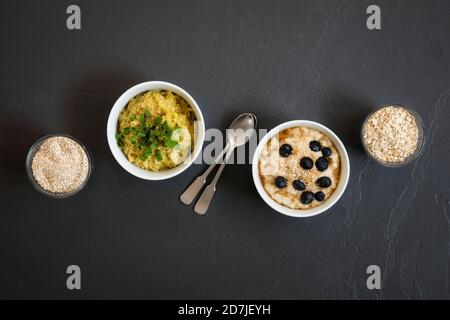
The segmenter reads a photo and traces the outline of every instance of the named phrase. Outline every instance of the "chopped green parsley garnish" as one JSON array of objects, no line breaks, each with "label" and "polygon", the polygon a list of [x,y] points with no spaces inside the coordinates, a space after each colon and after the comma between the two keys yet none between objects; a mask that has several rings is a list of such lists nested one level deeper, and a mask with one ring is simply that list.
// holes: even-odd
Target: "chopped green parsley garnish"
[{"label": "chopped green parsley garnish", "polygon": [[[166,120],[165,122],[160,115],[152,119],[150,111],[146,111],[137,117],[139,124],[132,127],[123,128],[121,131],[116,134],[116,139],[119,147],[123,148],[125,138],[129,137],[130,142],[136,146],[141,152],[140,159],[145,162],[153,153],[157,161],[162,161],[163,157],[161,152],[158,148],[164,147],[167,148],[173,148],[177,146],[178,142],[171,139],[174,129],[170,127]],[[136,119],[135,115],[131,115],[129,120],[133,121]]]}]

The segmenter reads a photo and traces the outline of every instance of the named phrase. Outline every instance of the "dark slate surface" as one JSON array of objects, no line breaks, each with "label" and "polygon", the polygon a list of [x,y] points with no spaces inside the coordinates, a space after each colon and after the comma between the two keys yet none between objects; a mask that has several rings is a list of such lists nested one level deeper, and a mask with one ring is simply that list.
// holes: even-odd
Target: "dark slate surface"
[{"label": "dark slate surface", "polygon": [[[67,31],[65,24],[68,1],[2,1],[0,5],[0,29],[2,44],[0,64],[0,163],[0,298],[292,298],[450,298],[449,285],[450,214],[449,124],[450,75],[450,3],[445,0],[375,1],[382,9],[382,31],[369,31],[366,27],[366,8],[374,1],[229,1],[77,1],[82,11],[82,31]],[[134,84],[148,80],[167,80],[186,88],[202,106],[208,128],[225,129],[232,117],[246,110],[257,114],[264,129],[292,119],[311,119],[329,126],[342,138],[348,149],[352,164],[351,179],[343,199],[328,213],[307,220],[284,217],[268,208],[254,189],[249,165],[227,166],[208,216],[199,217],[177,200],[180,193],[205,166],[198,164],[181,176],[165,182],[147,182],[131,176],[118,166],[108,148],[105,136],[107,114],[119,95]],[[96,168],[85,191],[67,200],[50,200],[33,190],[25,175],[24,163],[27,150],[38,137],[58,131],[76,136],[93,150]],[[383,168],[368,159],[359,143],[359,129],[363,117],[378,105],[393,102],[405,104],[419,112],[427,128],[426,150],[417,162],[400,169]],[[65,268],[74,263],[82,268],[82,291],[67,291]],[[369,291],[366,287],[366,267],[374,263],[382,267],[382,290]]]}]

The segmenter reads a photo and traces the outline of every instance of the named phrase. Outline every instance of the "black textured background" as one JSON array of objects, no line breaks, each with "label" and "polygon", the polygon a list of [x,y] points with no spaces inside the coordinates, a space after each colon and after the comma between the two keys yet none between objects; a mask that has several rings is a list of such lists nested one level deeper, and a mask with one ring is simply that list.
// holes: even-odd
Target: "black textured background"
[{"label": "black textured background", "polygon": [[[450,4],[449,0],[348,1],[252,1],[192,1],[75,1],[82,9],[82,31],[69,31],[66,27],[66,8],[73,1],[0,1],[1,58],[0,117],[0,298],[282,298],[449,298],[450,220],[450,125]],[[331,127],[348,147],[352,167],[350,184],[342,200],[328,213],[307,220],[284,217],[268,208],[254,189],[249,165],[227,166],[207,217],[199,217],[177,200],[180,193],[205,166],[196,165],[179,177],[163,182],[149,182],[135,178],[120,168],[110,153],[105,136],[107,115],[118,96],[133,84],[148,80],[166,80],[180,85],[193,95],[203,110],[207,127],[224,129],[238,113],[249,111],[258,115],[262,129],[293,119],[312,119]],[[71,134],[87,144],[95,155],[95,170],[86,188],[77,196],[64,200],[51,200],[37,193],[26,179],[24,167],[26,151],[40,136],[56,132]],[[399,169],[384,168],[367,159],[358,140],[361,121],[375,106],[392,102],[406,104],[420,113],[427,128],[426,150],[417,162]],[[65,268],[74,263],[82,268],[82,291],[67,291]],[[382,31],[369,31],[366,27],[366,7],[377,3],[382,9]],[[374,263],[382,267],[382,291],[366,289],[366,267]]]}]

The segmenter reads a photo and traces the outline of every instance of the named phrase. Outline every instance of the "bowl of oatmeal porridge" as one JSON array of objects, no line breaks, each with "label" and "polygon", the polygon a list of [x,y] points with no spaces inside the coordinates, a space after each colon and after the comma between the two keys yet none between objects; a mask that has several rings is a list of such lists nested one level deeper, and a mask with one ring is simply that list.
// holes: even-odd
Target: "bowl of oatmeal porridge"
[{"label": "bowl of oatmeal porridge", "polygon": [[264,201],[273,209],[283,214],[294,217],[309,217],[317,215],[328,210],[340,199],[346,188],[349,178],[350,164],[346,148],[336,134],[326,127],[316,122],[304,120],[295,120],[281,124],[273,129],[261,139],[253,157],[252,170],[253,179],[257,190]]}]

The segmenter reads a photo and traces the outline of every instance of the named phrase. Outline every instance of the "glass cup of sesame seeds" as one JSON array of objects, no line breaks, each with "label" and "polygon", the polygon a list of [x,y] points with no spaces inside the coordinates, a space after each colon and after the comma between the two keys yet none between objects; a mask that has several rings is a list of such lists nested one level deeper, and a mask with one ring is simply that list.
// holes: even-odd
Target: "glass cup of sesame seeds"
[{"label": "glass cup of sesame seeds", "polygon": [[52,198],[66,198],[74,195],[83,189],[87,183],[93,169],[92,153],[78,140],[66,134],[52,134],[42,137],[33,144],[28,153],[26,159],[26,171],[29,179],[34,188],[43,194]]},{"label": "glass cup of sesame seeds", "polygon": [[383,105],[368,115],[363,124],[361,130],[361,139],[363,147],[369,156],[376,162],[387,167],[399,167],[410,163],[419,157],[423,149],[425,141],[425,132],[423,122],[420,116],[414,111],[402,105],[394,104],[390,105]]}]

